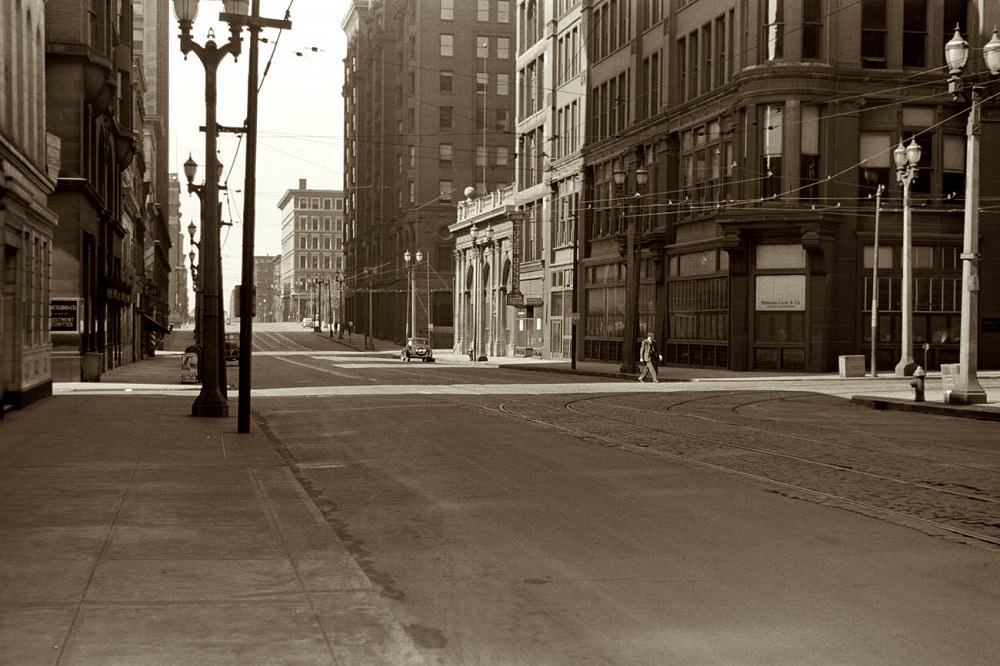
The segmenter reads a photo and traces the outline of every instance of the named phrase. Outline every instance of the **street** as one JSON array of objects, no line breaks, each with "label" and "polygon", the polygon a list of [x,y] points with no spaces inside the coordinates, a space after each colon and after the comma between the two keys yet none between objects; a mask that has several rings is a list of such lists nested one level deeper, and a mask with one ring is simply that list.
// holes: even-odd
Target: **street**
[{"label": "street", "polygon": [[254,424],[270,437],[370,580],[391,600],[394,613],[430,663],[994,663],[1000,652],[994,638],[1000,628],[1000,510],[1000,451],[995,423],[865,410],[838,398],[797,391],[765,392],[754,390],[569,395],[467,394],[457,387],[584,381],[563,375],[439,364],[404,364],[391,352],[346,355],[332,342],[308,331],[259,332],[254,387],[404,387],[388,394],[256,398]]}]

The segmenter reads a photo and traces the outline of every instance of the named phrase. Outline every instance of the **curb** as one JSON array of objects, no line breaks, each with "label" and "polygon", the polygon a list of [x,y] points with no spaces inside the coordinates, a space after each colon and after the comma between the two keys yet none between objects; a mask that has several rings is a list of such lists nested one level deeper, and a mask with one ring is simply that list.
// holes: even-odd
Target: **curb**
[{"label": "curb", "polygon": [[[510,369],[573,375],[578,376],[589,376],[609,379],[630,380],[635,380],[636,376],[631,374],[564,368],[554,367],[541,364],[531,364],[527,363],[519,364],[501,364],[494,366],[501,369]],[[659,376],[661,382],[687,382],[691,380]]]},{"label": "curb", "polygon": [[923,402],[919,403],[905,400],[872,396],[852,396],[850,399],[852,403],[880,411],[895,410],[944,416],[968,418],[987,421],[1000,421],[1000,410],[975,406],[954,405]]}]

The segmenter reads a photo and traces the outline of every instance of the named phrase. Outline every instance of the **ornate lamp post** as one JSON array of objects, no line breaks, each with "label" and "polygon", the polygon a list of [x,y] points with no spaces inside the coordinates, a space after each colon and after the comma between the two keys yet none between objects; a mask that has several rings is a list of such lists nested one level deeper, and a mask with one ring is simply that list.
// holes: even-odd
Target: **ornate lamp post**
[{"label": "ornate lamp post", "polygon": [[[623,337],[621,373],[633,375],[636,371],[636,342],[638,335],[639,260],[636,256],[636,216],[628,214],[628,206],[624,199],[624,192],[627,174],[622,167],[613,171],[613,180],[617,190],[622,194],[623,200],[621,214],[625,221],[626,233],[625,259],[626,263],[626,307]],[[639,167],[635,173],[636,192],[634,196],[638,201],[641,197],[641,191],[648,182],[648,171]]]},{"label": "ornate lamp post", "polygon": [[910,203],[910,185],[917,178],[921,149],[912,137],[910,144],[904,147],[902,140],[892,152],[897,172],[897,179],[903,187],[903,220],[901,302],[901,355],[895,369],[896,376],[911,376],[917,366],[913,359],[912,338],[912,213]]},{"label": "ornate lamp post", "polygon": [[[200,243],[195,240],[196,227],[192,221],[187,227],[190,240],[191,249],[188,255],[191,263],[192,280],[195,297],[195,315],[194,332],[195,344],[201,345],[200,337],[201,333],[201,291],[198,283],[197,270],[195,263],[195,258],[196,254],[193,248],[198,247],[200,251]],[[185,171],[187,171],[187,165],[185,165]]]},{"label": "ornate lamp post", "polygon": [[416,306],[415,299],[416,295],[415,278],[415,271],[418,264],[423,260],[423,256],[422,252],[418,250],[415,255],[411,255],[410,251],[406,250],[403,255],[404,262],[407,273],[408,297],[409,308],[407,313],[406,338],[416,337]]},{"label": "ornate lamp post", "polygon": [[[217,417],[228,417],[228,403],[223,392],[225,373],[223,356],[224,330],[221,319],[222,301],[222,277],[219,235],[218,186],[219,172],[216,147],[218,127],[216,117],[217,89],[217,67],[227,55],[238,56],[241,50],[240,25],[230,22],[230,37],[226,44],[219,48],[211,35],[203,47],[193,40],[191,33],[198,9],[199,0],[174,0],[174,9],[180,28],[180,49],[185,56],[193,52],[205,68],[206,134],[205,154],[206,158],[205,177],[202,194],[201,275],[203,298],[203,354],[204,362],[202,388],[192,407],[192,416]],[[225,0],[226,15],[247,15],[248,0]],[[185,175],[192,172],[185,163]]]},{"label": "ornate lamp post", "polygon": [[[950,402],[964,404],[979,404],[987,402],[987,395],[977,378],[978,358],[978,303],[979,281],[978,270],[979,248],[980,124],[983,87],[978,85],[965,86],[961,77],[968,59],[969,45],[961,36],[957,25],[955,35],[944,47],[949,70],[949,90],[955,98],[962,97],[970,105],[967,124],[966,177],[962,263],[962,299],[959,362],[959,373],[949,397]],[[1000,74],[1000,39],[995,28],[991,38],[983,48],[983,58],[992,78]]]},{"label": "ornate lamp post", "polygon": [[345,279],[343,273],[338,271],[335,275],[334,280],[337,284],[338,290],[337,316],[338,324],[338,340],[343,338],[344,319],[343,314],[344,299],[343,296],[344,285]]}]

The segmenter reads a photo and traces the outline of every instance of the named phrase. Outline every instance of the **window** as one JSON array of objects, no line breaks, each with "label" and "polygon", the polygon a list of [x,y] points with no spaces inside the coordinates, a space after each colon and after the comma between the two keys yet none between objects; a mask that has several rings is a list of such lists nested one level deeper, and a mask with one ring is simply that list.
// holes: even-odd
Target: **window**
[{"label": "window", "polygon": [[478,0],[477,9],[477,21],[484,22],[489,22],[490,18],[490,0]]},{"label": "window", "polygon": [[496,94],[500,96],[509,96],[509,75],[505,73],[498,73],[496,76]]},{"label": "window", "polygon": [[965,156],[966,140],[963,136],[944,135],[943,152],[942,195],[945,200],[964,200],[965,188]]},{"label": "window", "polygon": [[326,210],[330,210],[331,208],[332,203],[331,199],[327,198],[323,198],[323,209]]},{"label": "window", "polygon": [[762,129],[763,133],[763,141],[761,179],[761,197],[766,198],[780,194],[781,190],[782,158],[783,126],[783,109],[781,105],[769,105],[764,108]]},{"label": "window", "polygon": [[339,199],[335,200],[335,209],[338,210],[342,210],[343,208],[343,201],[342,199]]},{"label": "window", "polygon": [[410,145],[408,148],[408,163],[410,169],[416,168],[416,146]]},{"label": "window", "polygon": [[510,41],[509,38],[503,37],[496,37],[496,59],[509,59],[509,45]]},{"label": "window", "polygon": [[509,114],[507,109],[496,109],[495,112],[496,116],[495,129],[497,131],[507,131],[510,129]]},{"label": "window", "polygon": [[822,3],[818,0],[803,0],[802,5],[802,59],[807,60],[817,60],[821,58],[822,25]]},{"label": "window", "polygon": [[481,145],[476,147],[475,160],[475,166],[480,167],[486,166],[486,147]]},{"label": "window", "polygon": [[484,59],[489,58],[489,37],[477,36],[476,38],[477,58]]},{"label": "window", "polygon": [[886,68],[886,0],[862,0],[862,37],[861,50],[862,66],[869,68]]},{"label": "window", "polygon": [[819,157],[819,108],[815,106],[801,106],[801,121],[800,125],[801,139],[800,186],[799,197],[809,199],[815,199],[819,197]]},{"label": "window", "polygon": [[453,165],[453,144],[443,144],[439,144],[439,166],[443,168],[451,168]]},{"label": "window", "polygon": [[496,146],[496,162],[495,166],[509,166],[509,149],[505,146]]},{"label": "window", "polygon": [[441,93],[453,93],[453,86],[454,76],[452,71],[441,71],[439,74],[439,89]]},{"label": "window", "polygon": [[927,0],[905,0],[903,12],[903,66],[925,68],[926,58],[927,14]]},{"label": "window", "polygon": [[892,149],[890,135],[885,132],[861,132],[859,139],[859,154],[861,161],[859,189],[859,196],[874,201],[878,186],[882,185],[885,191],[889,188],[891,155]]},{"label": "window", "polygon": [[439,106],[439,129],[453,129],[453,107],[449,106]]},{"label": "window", "polygon": [[765,5],[764,30],[764,52],[766,60],[775,60],[783,57],[784,20],[784,0],[766,0]]},{"label": "window", "polygon": [[452,199],[452,193],[454,189],[453,180],[439,180],[439,193],[441,200],[450,202]]},{"label": "window", "polygon": [[454,0],[440,0],[440,18],[443,20],[454,20]]},{"label": "window", "polygon": [[484,72],[478,72],[476,75],[476,90],[477,94],[484,94],[488,92],[488,82],[489,78],[488,73]]},{"label": "window", "polygon": [[497,5],[497,23],[510,23],[510,0],[498,0]]},{"label": "window", "polygon": [[440,34],[440,55],[447,57],[453,56],[454,42],[454,35],[450,34]]}]

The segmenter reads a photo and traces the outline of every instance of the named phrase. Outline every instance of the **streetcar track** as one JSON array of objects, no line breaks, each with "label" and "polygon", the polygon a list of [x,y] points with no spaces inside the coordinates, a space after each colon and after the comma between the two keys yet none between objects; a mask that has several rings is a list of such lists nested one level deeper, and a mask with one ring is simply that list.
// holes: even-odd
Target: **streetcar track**
[{"label": "streetcar track", "polygon": [[[673,403],[664,410],[679,416],[759,433],[821,445],[834,445],[844,448],[873,453],[886,453],[886,451],[865,446],[851,445],[839,441],[816,439],[774,431],[697,414],[675,412],[675,407],[721,397],[743,394],[743,392],[729,394],[715,394]],[[899,446],[887,438],[872,434],[867,431],[845,425],[840,427],[841,431],[846,429],[860,436],[860,439],[876,439],[875,443],[891,447],[896,450],[889,453],[940,465],[946,463],[907,452],[899,452]],[[760,399],[727,408],[731,413],[738,414],[736,410],[744,406],[780,401],[801,399],[813,396],[804,396],[792,391],[792,394]],[[983,472],[992,471],[981,466],[950,462],[949,466]],[[746,416],[749,418],[782,424],[789,423],[773,417]],[[650,413],[661,413],[621,403],[618,407]],[[979,450],[950,446],[949,450],[980,454]],[[809,427],[821,427],[836,431],[836,426],[827,426],[810,422]],[[575,401],[580,402],[611,396],[592,396]],[[995,455],[992,451],[984,453]]]},{"label": "streetcar track", "polygon": [[[891,516],[905,524],[915,523],[993,546],[1000,546],[1000,538],[991,536],[953,525],[851,498],[836,493],[816,489],[684,455],[629,442],[536,418],[511,408],[511,403],[500,403],[499,411],[514,417],[547,427],[553,428],[582,439],[597,440],[627,451],[660,457],[754,480],[761,483],[821,498],[852,508],[887,516]],[[945,494],[979,502],[998,504],[1000,500],[990,497],[976,496],[910,481],[888,477],[855,469],[792,456],[692,435],[670,432],[670,435],[701,443],[747,450],[758,454],[795,459],[799,462],[833,468],[839,471],[867,476],[941,494]],[[571,408],[572,404],[618,396],[608,395],[598,395],[564,402],[563,407],[573,413],[610,422],[634,424],[630,422],[600,415],[587,413]],[[993,528],[997,524],[973,519],[972,522]],[[676,404],[690,403],[696,400],[686,400]],[[657,432],[664,433],[668,431],[654,428]]]},{"label": "streetcar track", "polygon": [[[853,473],[899,484],[912,486],[974,500],[1000,504],[1000,499],[982,496],[939,488],[918,482],[905,480],[834,463],[830,463],[763,448],[728,442],[703,436],[670,432],[671,435],[725,447],[735,448],[761,454],[773,456],[835,470]],[[693,415],[692,418],[744,429],[757,433],[799,440],[817,444],[827,444],[825,442],[794,435],[773,432]],[[565,408],[580,414],[585,413],[571,407],[571,405],[594,399],[589,397],[583,399],[571,401],[564,404]],[[601,415],[585,415],[631,425],[629,421]],[[649,410],[621,404],[619,407],[649,413],[657,413]],[[661,428],[651,428],[657,432],[666,433],[667,431]],[[872,452],[868,449],[862,448],[863,451]]]}]

